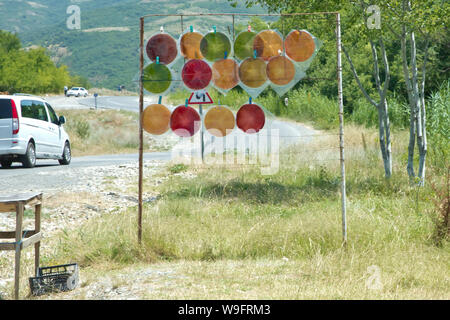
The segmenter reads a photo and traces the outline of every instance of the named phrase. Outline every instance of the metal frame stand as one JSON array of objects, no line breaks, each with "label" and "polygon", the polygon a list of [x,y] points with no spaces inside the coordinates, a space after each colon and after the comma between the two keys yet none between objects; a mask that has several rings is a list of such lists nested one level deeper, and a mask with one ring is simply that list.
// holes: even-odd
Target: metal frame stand
[{"label": "metal frame stand", "polygon": [[341,200],[342,222],[342,236],[343,246],[347,245],[347,228],[346,205],[345,161],[344,154],[344,116],[343,95],[342,72],[342,55],[340,12],[317,12],[315,13],[270,14],[245,14],[223,13],[191,14],[151,14],[140,17],[140,66],[139,95],[139,116],[140,120],[139,127],[139,137],[140,141],[139,148],[139,191],[138,220],[138,241],[140,245],[142,241],[142,219],[143,203],[142,199],[143,187],[143,129],[142,120],[144,99],[143,84],[142,80],[144,65],[144,40],[145,18],[161,16],[166,17],[176,16],[180,17],[181,28],[183,32],[183,16],[228,16],[232,18],[233,30],[233,40],[235,32],[235,16],[309,16],[316,15],[320,16],[334,15],[336,18],[336,40],[337,62],[337,73],[339,118],[340,158],[341,180]]}]

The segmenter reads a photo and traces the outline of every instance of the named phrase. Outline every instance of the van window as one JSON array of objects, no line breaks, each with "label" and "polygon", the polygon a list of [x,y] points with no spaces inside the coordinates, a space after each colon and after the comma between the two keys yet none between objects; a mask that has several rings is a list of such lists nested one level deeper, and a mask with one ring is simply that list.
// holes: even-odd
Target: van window
[{"label": "van window", "polygon": [[59,125],[59,120],[55,112],[51,106],[47,103],[46,102],[46,106],[47,106],[50,117],[51,122],[54,124]]},{"label": "van window", "polygon": [[11,100],[9,99],[0,99],[0,119],[8,119],[12,118],[12,109]]},{"label": "van window", "polygon": [[23,117],[25,117],[43,121],[48,122],[48,118],[44,103],[39,101],[31,100],[24,100],[21,102],[22,116]]}]

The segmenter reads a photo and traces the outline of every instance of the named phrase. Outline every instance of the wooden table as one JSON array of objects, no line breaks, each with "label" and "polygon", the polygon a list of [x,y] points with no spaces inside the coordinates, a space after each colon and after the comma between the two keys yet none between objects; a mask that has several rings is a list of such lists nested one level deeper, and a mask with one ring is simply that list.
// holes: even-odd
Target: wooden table
[{"label": "wooden table", "polygon": [[[35,270],[37,270],[39,266],[40,256],[40,242],[42,238],[42,234],[40,230],[41,226],[41,217],[42,193],[25,193],[21,194],[0,195],[0,212],[16,212],[16,227],[15,231],[0,231],[0,239],[15,239],[15,242],[0,242],[0,250],[15,250],[15,299],[19,299],[19,288],[20,266],[21,250],[34,244],[35,248]],[[24,210],[25,206],[34,206],[35,220],[35,230],[23,230]]]}]

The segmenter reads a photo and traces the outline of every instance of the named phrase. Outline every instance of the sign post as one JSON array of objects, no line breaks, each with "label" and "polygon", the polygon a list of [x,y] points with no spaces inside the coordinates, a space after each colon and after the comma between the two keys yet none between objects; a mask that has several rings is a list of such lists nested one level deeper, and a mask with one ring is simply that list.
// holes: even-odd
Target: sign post
[{"label": "sign post", "polygon": [[[202,120],[203,121],[203,104],[212,104],[214,103],[211,97],[208,92],[200,91],[196,91],[198,92],[192,92],[188,101],[189,104],[198,104],[199,106],[199,113]],[[204,163],[204,132],[203,123],[201,125],[201,153],[202,163]]]},{"label": "sign post", "polygon": [[96,110],[97,108],[97,101],[98,93],[94,93],[95,108]]}]

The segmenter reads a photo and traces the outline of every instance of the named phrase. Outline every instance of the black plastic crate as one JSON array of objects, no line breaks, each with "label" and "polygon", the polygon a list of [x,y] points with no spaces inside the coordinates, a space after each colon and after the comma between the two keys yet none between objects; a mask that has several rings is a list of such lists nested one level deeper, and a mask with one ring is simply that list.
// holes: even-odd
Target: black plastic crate
[{"label": "black plastic crate", "polygon": [[79,271],[78,264],[74,263],[75,264],[70,264],[47,267],[42,267],[38,268],[37,272],[37,276],[29,278],[30,287],[32,295],[37,296],[52,292],[67,291],[73,290],[78,286],[79,280]]}]

